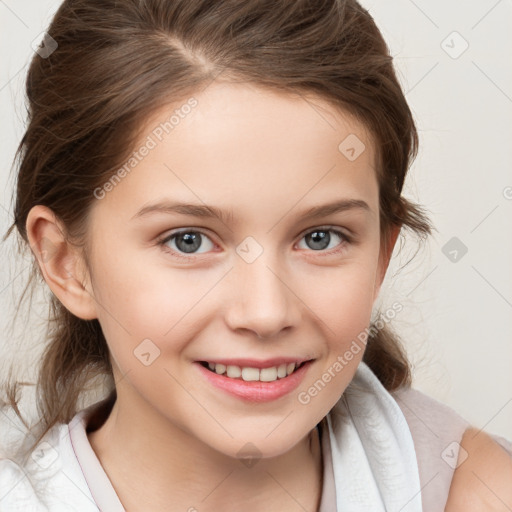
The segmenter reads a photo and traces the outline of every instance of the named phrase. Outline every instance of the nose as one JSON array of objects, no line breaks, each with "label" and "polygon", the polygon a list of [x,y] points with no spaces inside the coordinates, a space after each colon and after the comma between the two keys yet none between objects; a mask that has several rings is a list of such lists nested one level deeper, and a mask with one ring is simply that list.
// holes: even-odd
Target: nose
[{"label": "nose", "polygon": [[301,315],[301,301],[294,292],[293,285],[289,272],[280,271],[274,258],[264,257],[265,253],[251,264],[239,259],[230,277],[232,281],[227,285],[232,287],[232,293],[229,294],[230,300],[226,310],[226,322],[233,331],[251,331],[260,339],[277,337],[283,331],[298,326]]}]

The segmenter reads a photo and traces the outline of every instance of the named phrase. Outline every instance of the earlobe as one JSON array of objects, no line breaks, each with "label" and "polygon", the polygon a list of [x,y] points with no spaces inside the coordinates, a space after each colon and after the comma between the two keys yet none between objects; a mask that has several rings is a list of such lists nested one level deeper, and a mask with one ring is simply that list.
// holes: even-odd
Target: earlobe
[{"label": "earlobe", "polygon": [[97,318],[95,303],[91,290],[87,290],[87,285],[90,281],[83,259],[77,248],[68,240],[63,226],[51,209],[41,205],[32,207],[27,217],[26,226],[27,235],[31,249],[37,260],[44,279],[54,294],[59,300],[71,313],[80,318],[86,320]]}]

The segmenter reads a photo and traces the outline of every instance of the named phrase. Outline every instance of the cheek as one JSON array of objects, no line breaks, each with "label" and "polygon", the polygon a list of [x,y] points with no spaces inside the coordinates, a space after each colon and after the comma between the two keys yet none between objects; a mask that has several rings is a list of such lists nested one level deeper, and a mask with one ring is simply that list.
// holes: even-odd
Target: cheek
[{"label": "cheek", "polygon": [[352,380],[365,351],[365,339],[360,334],[365,334],[370,322],[373,303],[373,296],[375,268],[360,261],[332,271],[324,278],[316,280],[317,285],[309,291],[307,304],[317,318],[313,331],[318,339],[317,353],[320,357],[316,370],[300,387],[297,394],[298,410],[320,419],[327,414],[339,399]]},{"label": "cheek", "polygon": [[[94,268],[94,294],[98,307],[98,317],[106,338],[115,352],[117,345],[122,345],[124,351],[131,352],[144,339],[151,339],[163,350],[168,350],[169,340],[172,340],[172,350],[179,350],[185,343],[193,329],[193,324],[201,305],[201,301],[219,280],[218,275],[212,272],[189,271],[182,269],[172,269],[161,264],[151,266],[141,260],[140,256],[134,255],[131,259],[125,251],[122,260],[111,251],[109,258],[97,258]],[[129,344],[132,350],[126,350]]]},{"label": "cheek", "polygon": [[331,268],[325,272],[308,279],[304,291],[305,303],[326,325],[327,332],[329,339],[338,334],[343,337],[349,331],[366,327],[370,320],[374,301],[375,285],[377,270],[376,265],[370,257],[346,262],[338,268]]},{"label": "cheek", "polygon": [[320,337],[323,342],[323,350],[317,353],[322,356],[315,373],[301,387],[298,394],[298,402],[303,406],[307,406],[309,412],[321,418],[333,407],[351,381],[364,354],[367,331],[371,318],[373,299],[375,267],[361,262],[351,264],[330,273],[325,279],[316,280],[317,285],[309,290],[307,305],[317,319],[315,332],[321,331]]},{"label": "cheek", "polygon": [[[163,350],[179,351],[194,335],[199,321],[208,319],[219,304],[232,295],[220,280],[225,270],[208,268],[199,269],[173,268],[162,263],[147,265],[152,259],[143,260],[138,251],[121,250],[119,242],[98,255],[92,263],[94,270],[94,294],[98,304],[98,316],[105,335],[114,352],[118,352],[115,345],[121,345],[123,350],[130,354],[145,339],[150,339]],[[339,266],[313,266],[309,263],[303,269],[301,264],[292,273],[291,285],[299,298],[295,307],[303,308],[306,322],[315,322],[314,331],[323,330],[324,338],[333,350],[341,350],[368,325],[372,311],[376,269],[376,253],[379,249],[371,245],[349,257]]]}]

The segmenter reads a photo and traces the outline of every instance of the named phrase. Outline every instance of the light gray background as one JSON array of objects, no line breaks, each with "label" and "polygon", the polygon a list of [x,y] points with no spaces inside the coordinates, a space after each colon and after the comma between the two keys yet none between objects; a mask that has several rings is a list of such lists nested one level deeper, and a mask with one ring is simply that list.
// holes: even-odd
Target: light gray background
[{"label": "light gray background", "polygon": [[[512,5],[510,0],[457,1],[453,0],[365,0],[361,3],[370,10],[390,47],[408,100],[415,115],[420,133],[421,150],[406,183],[405,195],[428,209],[438,230],[425,247],[401,272],[395,273],[416,253],[414,238],[395,256],[380,297],[383,311],[397,299],[405,307],[392,323],[404,340],[414,366],[414,386],[450,406],[476,426],[512,439],[512,158],[510,149],[512,138],[512,68],[510,64]],[[23,133],[24,109],[23,80],[32,51],[31,44],[39,39],[60,2],[53,0],[0,0],[0,43],[2,50],[0,77],[0,101],[2,116],[0,139],[0,206],[2,235],[11,222],[12,180],[10,169],[16,146]],[[46,310],[43,302],[11,329],[15,299],[24,282],[28,262],[14,256],[12,240],[1,245],[0,292],[0,350],[3,372],[11,358],[23,364],[28,380],[42,348]],[[459,251],[455,262],[451,247],[442,249],[454,236],[469,249],[465,256]]]}]

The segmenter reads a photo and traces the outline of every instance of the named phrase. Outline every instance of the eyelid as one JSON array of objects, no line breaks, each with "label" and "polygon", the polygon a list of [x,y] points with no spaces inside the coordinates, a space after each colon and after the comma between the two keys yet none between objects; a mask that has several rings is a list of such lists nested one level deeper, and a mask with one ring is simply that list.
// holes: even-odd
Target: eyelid
[{"label": "eyelid", "polygon": [[350,230],[345,229],[338,226],[328,225],[320,225],[322,226],[317,226],[313,228],[309,228],[300,233],[297,237],[300,239],[309,234],[316,231],[333,231],[338,233],[345,238],[347,242],[352,242],[353,238],[352,234],[345,233]]},{"label": "eyelid", "polygon": [[192,254],[189,256],[174,250],[166,246],[167,243],[180,234],[184,233],[188,233],[192,232],[201,234],[208,238],[212,243],[213,245],[217,245],[210,234],[202,228],[198,228],[191,226],[193,227],[179,228],[164,235],[157,237],[156,242],[157,245],[163,247],[165,251],[170,252],[185,260],[196,259],[203,257],[209,253],[202,253]]},{"label": "eyelid", "polygon": [[[189,261],[193,259],[197,260],[207,255],[209,253],[192,253],[188,256],[183,253],[178,252],[170,248],[166,247],[166,243],[168,242],[181,233],[195,232],[203,235],[210,239],[214,245],[218,245],[213,240],[209,233],[202,228],[192,227],[179,228],[157,238],[157,244],[163,247],[166,251],[171,252],[178,258]],[[322,225],[306,229],[297,236],[298,240],[295,245],[307,235],[317,231],[330,231],[339,235],[342,240],[340,244],[335,248],[328,250],[316,251],[310,250],[305,252],[318,253],[319,255],[326,254],[334,254],[338,251],[342,251],[345,245],[353,243],[353,236],[346,233],[343,229],[338,226],[326,225]]]},{"label": "eyelid", "polygon": [[207,237],[215,247],[217,244],[213,241],[211,236],[201,228],[188,227],[186,228],[179,228],[156,238],[156,246],[166,253],[171,255],[171,257],[181,261],[184,263],[199,263],[205,260],[209,253],[215,251],[211,251],[204,253],[200,253],[187,255],[186,253],[182,253],[171,248],[165,245],[175,237],[181,233],[186,233],[190,232],[199,233]]},{"label": "eyelid", "polygon": [[170,240],[174,236],[178,235],[182,233],[196,232],[204,235],[211,239],[212,238],[210,234],[206,232],[203,228],[197,228],[192,226],[192,227],[181,228],[177,228],[177,229],[167,233],[164,235],[157,237],[157,242],[164,243]]}]

